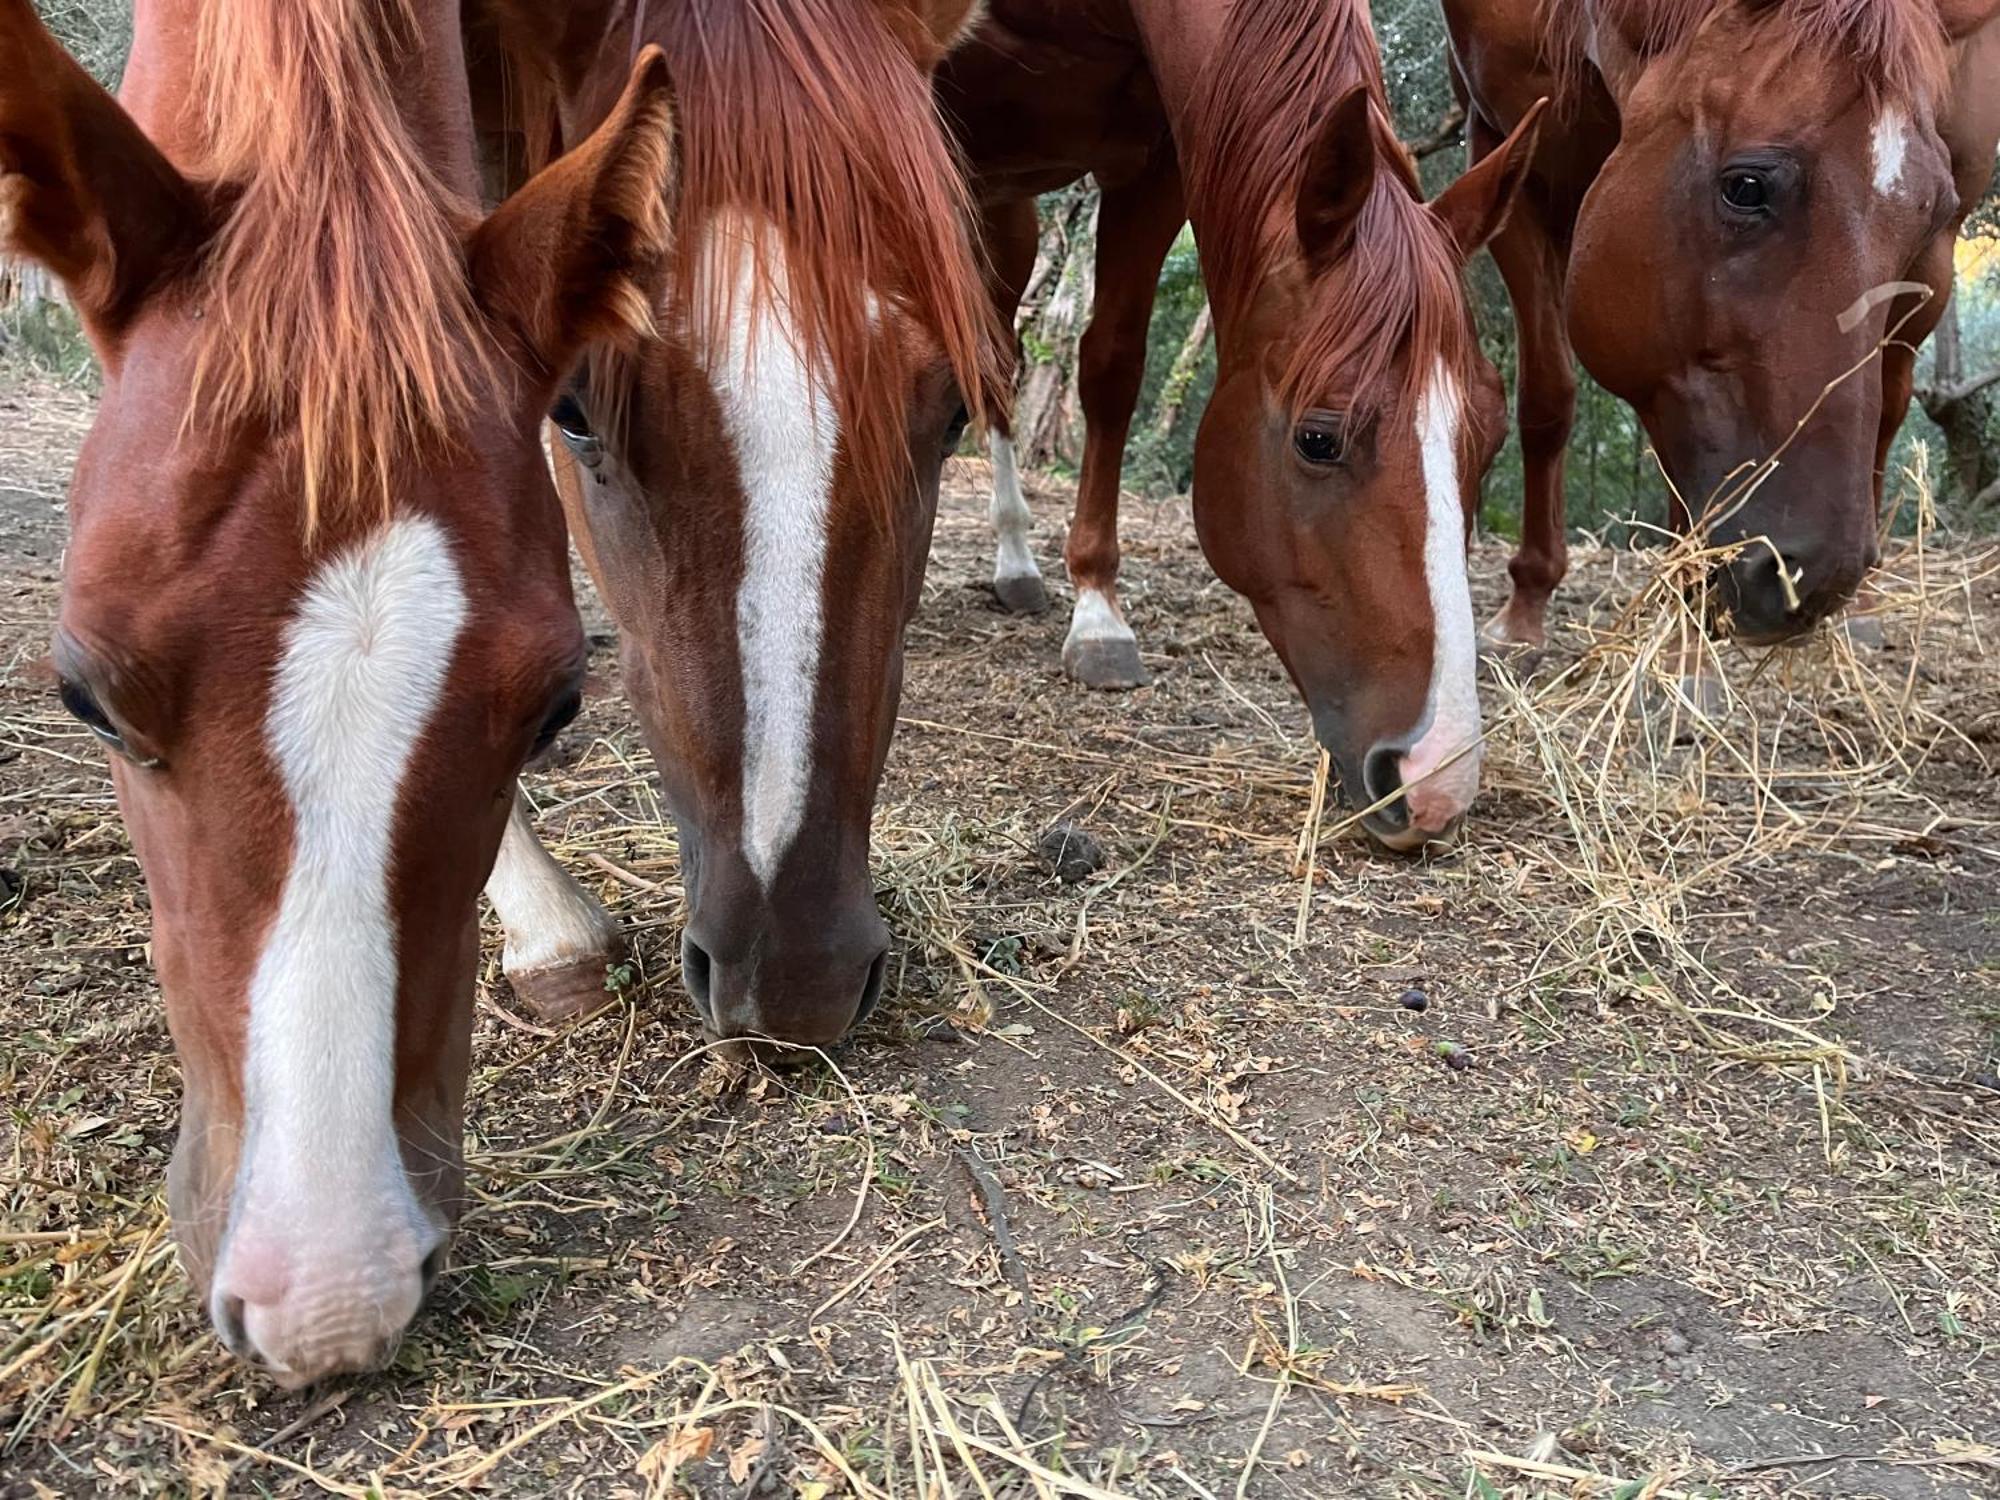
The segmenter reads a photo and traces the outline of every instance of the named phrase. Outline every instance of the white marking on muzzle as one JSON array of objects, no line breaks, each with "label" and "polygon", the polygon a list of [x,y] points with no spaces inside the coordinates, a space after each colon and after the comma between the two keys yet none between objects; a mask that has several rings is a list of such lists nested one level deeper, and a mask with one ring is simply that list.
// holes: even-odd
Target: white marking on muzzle
[{"label": "white marking on muzzle", "polygon": [[[743,847],[753,873],[768,888],[803,820],[809,785],[822,633],[827,526],[840,430],[828,374],[810,368],[787,304],[790,292],[781,240],[775,229],[723,216],[712,224],[704,274],[732,279],[731,321],[710,373],[738,462],[745,502],[743,578],[736,606],[744,704]],[[768,299],[755,298],[758,236],[769,287]]]},{"label": "white marking on muzzle", "polygon": [[1874,187],[1877,195],[1885,198],[1893,195],[1902,183],[1910,147],[1911,121],[1906,112],[1898,106],[1887,106],[1874,123],[1871,135],[1871,155]]},{"label": "white marking on muzzle", "polygon": [[[403,1171],[393,1120],[398,965],[396,924],[389,900],[393,826],[399,795],[412,754],[432,721],[467,609],[459,572],[441,528],[429,518],[399,519],[321,567],[307,583],[286,633],[266,720],[266,737],[292,807],[293,851],[276,915],[250,983],[244,1088],[246,1138],[230,1226],[264,1240],[283,1235],[303,1255],[425,1229]],[[341,1290],[359,1301],[366,1292],[342,1268]],[[387,1212],[404,1223],[364,1222]]]},{"label": "white marking on muzzle", "polygon": [[1459,448],[1465,401],[1457,381],[1441,361],[1418,406],[1417,420],[1427,505],[1425,575],[1432,608],[1434,637],[1432,673],[1420,738],[1403,758],[1398,770],[1407,792],[1412,826],[1435,833],[1467,807],[1476,795],[1481,757],[1476,634],[1466,569],[1466,535],[1460,476]]}]

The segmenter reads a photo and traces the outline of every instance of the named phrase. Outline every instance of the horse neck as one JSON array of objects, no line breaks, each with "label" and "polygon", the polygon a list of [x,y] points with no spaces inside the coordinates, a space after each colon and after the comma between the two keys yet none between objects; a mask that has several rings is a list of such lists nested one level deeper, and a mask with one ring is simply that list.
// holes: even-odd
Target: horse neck
[{"label": "horse neck", "polygon": [[[204,101],[209,85],[196,74],[200,19],[207,6],[247,3],[313,5],[322,0],[135,0],[132,46],[120,91],[121,103],[155,142],[184,171],[199,171],[204,153]],[[395,56],[394,93],[405,127],[422,160],[444,185],[476,202],[479,190],[467,72],[463,53],[458,0],[415,0],[411,7],[417,22],[417,46]]]},{"label": "horse neck", "polygon": [[1186,135],[1195,112],[1204,62],[1221,46],[1228,8],[1221,0],[1132,0],[1133,17],[1182,160],[1189,158],[1191,143]]}]

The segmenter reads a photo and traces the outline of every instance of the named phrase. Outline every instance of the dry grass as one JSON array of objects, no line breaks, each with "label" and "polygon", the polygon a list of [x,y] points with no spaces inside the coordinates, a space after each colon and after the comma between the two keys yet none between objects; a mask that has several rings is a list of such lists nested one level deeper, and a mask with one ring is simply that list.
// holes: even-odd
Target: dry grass
[{"label": "dry grass", "polygon": [[[1553,651],[1491,672],[1487,792],[1463,847],[1416,865],[1367,852],[1329,801],[1287,690],[1243,609],[1205,576],[1178,511],[1132,517],[1129,595],[1160,684],[1129,698],[1087,698],[1049,681],[1060,621],[1006,621],[955,580],[979,572],[985,528],[963,482],[949,500],[876,841],[883,900],[899,938],[888,1013],[835,1059],[777,1074],[741,1072],[701,1050],[674,987],[678,862],[623,704],[597,699],[535,795],[551,846],[611,902],[636,942],[621,1004],[558,1032],[521,1019],[491,957],[483,983],[468,1130],[473,1202],[441,1293],[390,1372],[287,1402],[218,1357],[173,1266],[158,1193],[177,1085],[147,967],[141,890],[94,753],[52,710],[34,674],[51,582],[23,565],[2,620],[0,862],[26,873],[27,895],[0,918],[0,1067],[10,1101],[0,1263],[0,1482],[72,1492],[970,1497],[1974,1494],[1995,1475],[2000,1116],[1981,1083],[2000,1047],[1990,751],[2000,725],[2000,677],[1984,659],[2000,557],[1928,535],[1892,546],[1882,587],[1891,651],[1858,654],[1834,631],[1793,652],[1715,652],[1728,706],[1710,717],[1676,701],[1685,581],[1709,560],[1693,545],[1581,556]],[[1076,887],[1036,868],[1035,835],[1060,815],[1098,831],[1113,862]],[[0,474],[33,474],[46,455],[0,448]]]}]

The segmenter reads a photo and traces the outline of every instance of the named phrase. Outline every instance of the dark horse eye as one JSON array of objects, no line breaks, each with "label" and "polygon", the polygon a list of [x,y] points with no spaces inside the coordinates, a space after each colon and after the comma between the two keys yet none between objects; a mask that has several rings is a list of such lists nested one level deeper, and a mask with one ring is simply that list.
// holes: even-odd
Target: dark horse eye
[{"label": "dark horse eye", "polygon": [[59,698],[65,710],[107,744],[122,751],[124,747],[122,736],[86,688],[66,677],[59,681]]},{"label": "dark horse eye", "polygon": [[962,402],[957,408],[956,413],[947,427],[944,440],[944,451],[947,458],[956,452],[969,421],[969,411]]},{"label": "dark horse eye", "polygon": [[1293,436],[1294,447],[1300,457],[1310,464],[1324,467],[1339,466],[1345,459],[1345,439],[1344,422],[1339,416],[1329,413],[1310,413],[1298,423]]},{"label": "dark horse eye", "polygon": [[1770,182],[1762,172],[1741,168],[1728,170],[1721,179],[1721,193],[1725,203],[1732,209],[1742,214],[1761,215],[1769,208],[1772,196]]},{"label": "dark horse eye", "polygon": [[595,469],[602,461],[602,444],[591,428],[587,417],[573,393],[563,392],[550,408],[549,417],[559,430],[566,444],[580,461],[588,467]]},{"label": "dark horse eye", "polygon": [[579,689],[571,687],[550,712],[538,732],[531,751],[531,758],[547,750],[557,736],[577,718],[581,708],[581,693]]}]

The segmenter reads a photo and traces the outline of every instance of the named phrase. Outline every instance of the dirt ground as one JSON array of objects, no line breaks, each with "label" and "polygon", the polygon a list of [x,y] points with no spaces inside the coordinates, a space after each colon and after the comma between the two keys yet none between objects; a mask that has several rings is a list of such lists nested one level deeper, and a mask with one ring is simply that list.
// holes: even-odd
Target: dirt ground
[{"label": "dirt ground", "polygon": [[[880,889],[899,941],[887,1004],[828,1064],[746,1075],[703,1053],[677,978],[676,858],[594,603],[597,694],[534,793],[545,833],[634,935],[636,968],[624,1002],[573,1028],[543,1033],[515,1015],[490,930],[468,1122],[473,1202],[441,1288],[389,1372],[286,1397],[220,1355],[171,1257],[160,1196],[179,1083],[146,953],[146,902],[97,751],[55,708],[44,658],[57,588],[63,487],[89,402],[73,390],[15,376],[0,383],[0,1248],[0,1494],[440,1493],[620,1496],[1963,1496],[2000,1494],[2000,852],[1990,763],[2000,743],[2000,589],[1990,548],[1944,544],[1911,561],[1886,651],[1861,666],[1836,642],[1730,668],[1747,686],[1725,729],[1590,759],[1619,732],[1583,691],[1647,565],[1582,546],[1554,647],[1526,689],[1493,677],[1488,785],[1460,847],[1420,862],[1369,852],[1330,810],[1310,839],[1315,756],[1289,688],[1244,605],[1206,574],[1183,503],[1128,505],[1126,595],[1155,683],[1131,695],[1088,696],[1059,677],[1064,611],[1016,620],[990,601],[979,464],[954,463],[876,829]],[[1066,885],[1038,863],[1038,836],[1065,817],[1104,843],[1104,870]],[[1034,490],[1037,550],[1054,580],[1068,493],[1055,481]],[[1474,558],[1482,614],[1497,601],[1505,551],[1488,541]]]}]

